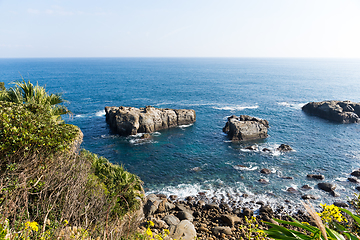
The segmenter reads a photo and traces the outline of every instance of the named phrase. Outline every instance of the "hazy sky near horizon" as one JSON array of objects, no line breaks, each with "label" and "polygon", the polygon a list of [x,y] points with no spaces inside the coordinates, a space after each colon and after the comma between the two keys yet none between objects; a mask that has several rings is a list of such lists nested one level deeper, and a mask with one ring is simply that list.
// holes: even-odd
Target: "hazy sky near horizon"
[{"label": "hazy sky near horizon", "polygon": [[180,1],[164,0],[134,0],[130,1],[116,0],[93,1],[95,0],[0,0],[0,58],[37,57],[299,57],[340,58],[360,58],[360,0],[212,0],[184,0]]}]

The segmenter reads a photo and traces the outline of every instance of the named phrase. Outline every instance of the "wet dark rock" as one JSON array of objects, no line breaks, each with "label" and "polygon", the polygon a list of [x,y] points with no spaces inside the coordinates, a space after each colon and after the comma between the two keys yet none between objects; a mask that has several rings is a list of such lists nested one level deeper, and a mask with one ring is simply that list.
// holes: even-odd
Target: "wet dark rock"
[{"label": "wet dark rock", "polygon": [[277,149],[278,151],[285,152],[293,151],[293,150],[289,145],[285,144],[281,144]]},{"label": "wet dark rock", "polygon": [[207,209],[218,209],[219,211],[220,208],[218,204],[214,202],[212,203],[206,204],[205,207]]},{"label": "wet dark rock", "polygon": [[308,173],[307,178],[320,180],[324,180],[325,178],[325,176],[320,174],[309,174]]},{"label": "wet dark rock", "polygon": [[255,145],[251,145],[253,146],[249,146],[245,147],[245,149],[254,151],[258,150],[258,147]]},{"label": "wet dark rock", "polygon": [[343,202],[334,202],[333,204],[338,207],[344,208],[348,208],[349,206],[347,203]]},{"label": "wet dark rock", "polygon": [[360,177],[360,170],[356,170],[352,172],[351,175],[356,177]]},{"label": "wet dark rock", "polygon": [[218,206],[222,209],[223,209],[228,212],[232,212],[232,208],[228,205],[230,204],[224,203],[222,203]]},{"label": "wet dark rock", "polygon": [[248,217],[249,217],[253,216],[254,212],[250,209],[248,208],[243,208],[243,210],[242,215]]},{"label": "wet dark rock", "polygon": [[261,168],[260,173],[267,174],[271,174],[271,170],[266,168],[263,169],[262,170]]},{"label": "wet dark rock", "polygon": [[262,206],[266,204],[262,201],[258,201],[255,203]]},{"label": "wet dark rock", "polygon": [[222,215],[220,216],[222,217],[220,217],[222,221],[228,225],[228,226],[233,227],[235,223],[241,223],[242,221],[242,219],[237,216],[234,215],[224,214]]},{"label": "wet dark rock", "polygon": [[191,202],[189,201],[194,201],[195,199],[195,198],[191,196],[187,196],[185,199],[185,200]]},{"label": "wet dark rock", "polygon": [[290,187],[285,191],[293,193],[298,193],[298,190],[292,187]]},{"label": "wet dark rock", "polygon": [[179,213],[178,211],[177,217],[181,220],[190,220],[188,221],[193,222],[194,217],[193,216],[192,214],[187,211],[180,211]]},{"label": "wet dark rock", "polygon": [[198,206],[202,208],[203,207],[206,205],[205,201],[201,200],[200,199],[197,203]]},{"label": "wet dark rock", "polygon": [[231,140],[238,141],[245,141],[265,138],[268,136],[267,131],[269,127],[268,121],[253,117],[245,115],[241,115],[240,117],[233,116],[229,117],[227,122],[223,130],[228,136]]},{"label": "wet dark rock", "polygon": [[335,190],[336,189],[336,185],[329,183],[321,182],[323,183],[318,183],[318,188],[327,192],[331,192]]},{"label": "wet dark rock", "polygon": [[271,207],[267,205],[263,205],[265,206],[261,206],[260,210],[259,208],[259,213],[263,215],[265,214],[268,215],[273,215],[273,211]]},{"label": "wet dark rock", "polygon": [[285,176],[281,177],[282,179],[293,180],[295,178],[288,176]]},{"label": "wet dark rock", "polygon": [[358,186],[354,188],[357,190],[360,191],[360,186]]},{"label": "wet dark rock", "polygon": [[271,152],[271,150],[267,148],[263,148],[262,151],[265,152]]},{"label": "wet dark rock", "polygon": [[169,196],[170,200],[172,200],[173,201],[177,199],[179,197],[176,195],[171,195]]},{"label": "wet dark rock", "polygon": [[151,138],[151,135],[147,133],[144,134],[139,138],[143,139],[147,139]]},{"label": "wet dark rock", "polygon": [[259,179],[258,182],[266,184],[270,182],[269,181],[265,179]]},{"label": "wet dark rock", "polygon": [[306,184],[307,185],[304,185],[300,188],[303,190],[309,190],[314,189],[312,187]]},{"label": "wet dark rock", "polygon": [[301,198],[305,200],[309,200],[307,199],[312,200],[316,200],[320,198],[311,194],[305,194],[307,195],[303,195]]},{"label": "wet dark rock", "polygon": [[359,116],[360,114],[360,104],[349,101],[323,101],[321,102],[311,102],[303,106],[302,109],[305,112],[311,115],[313,115],[332,121],[342,123],[356,123],[360,122]]},{"label": "wet dark rock", "polygon": [[340,197],[340,194],[337,192],[333,190],[334,191],[330,191],[330,194],[334,197]]},{"label": "wet dark rock", "polygon": [[349,177],[348,180],[349,182],[358,183],[359,183],[359,180],[357,178]]}]

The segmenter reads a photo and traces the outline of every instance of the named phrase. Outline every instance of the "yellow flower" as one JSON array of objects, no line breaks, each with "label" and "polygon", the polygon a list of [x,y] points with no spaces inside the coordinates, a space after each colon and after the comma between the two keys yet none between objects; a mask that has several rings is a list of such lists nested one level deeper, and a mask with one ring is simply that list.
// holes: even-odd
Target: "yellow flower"
[{"label": "yellow flower", "polygon": [[30,229],[37,232],[38,230],[38,223],[36,222],[29,222],[29,221],[25,223],[25,229]]},{"label": "yellow flower", "polygon": [[148,221],[148,223],[150,227],[154,227],[154,223],[152,221]]},{"label": "yellow flower", "polygon": [[152,236],[152,232],[150,228],[147,228],[146,233],[148,236]]}]

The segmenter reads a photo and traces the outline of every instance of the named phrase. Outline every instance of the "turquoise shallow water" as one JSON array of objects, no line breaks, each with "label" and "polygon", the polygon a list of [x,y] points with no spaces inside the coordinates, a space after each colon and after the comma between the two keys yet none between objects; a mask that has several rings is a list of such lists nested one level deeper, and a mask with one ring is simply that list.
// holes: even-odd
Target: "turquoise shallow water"
[{"label": "turquoise shallow water", "polygon": [[[304,183],[314,187],[318,182],[305,179],[308,173],[318,173],[326,175],[326,181],[335,183],[342,197],[336,199],[316,188],[307,192],[320,196],[319,201],[331,203],[335,200],[345,200],[355,192],[355,184],[345,181],[351,171],[360,167],[359,133],[360,124],[336,124],[304,114],[301,110],[301,106],[310,101],[335,100],[348,100],[360,102],[360,60],[292,59],[247,59],[123,58],[91,59],[0,59],[0,80],[8,84],[22,75],[26,79],[45,85],[50,92],[62,92],[73,115],[65,118],[66,122],[79,126],[84,133],[83,147],[107,158],[112,162],[121,164],[128,170],[139,175],[143,181],[147,192],[160,192],[182,196],[195,195],[200,191],[205,191],[210,196],[227,199],[230,194],[234,198],[246,193],[273,203],[286,199],[298,202],[303,192],[296,194],[285,192],[288,187],[300,188]],[[165,130],[154,134],[151,140],[142,142],[136,137],[120,137],[112,133],[105,122],[104,106],[122,106],[140,107],[151,105],[156,107],[181,108],[193,108],[197,114],[197,120],[194,125]],[[231,143],[222,132],[227,116],[246,114],[266,119],[270,122],[269,139],[248,143]],[[260,148],[274,149],[282,143],[290,144],[296,151],[288,153],[274,152],[270,154],[246,151],[243,148],[256,143]],[[268,176],[263,176],[258,172],[264,167],[272,169],[274,173]],[[271,184],[260,184],[256,180],[266,177]],[[295,180],[283,180],[281,176],[292,176]],[[236,165],[244,165],[250,168],[241,168]]]}]

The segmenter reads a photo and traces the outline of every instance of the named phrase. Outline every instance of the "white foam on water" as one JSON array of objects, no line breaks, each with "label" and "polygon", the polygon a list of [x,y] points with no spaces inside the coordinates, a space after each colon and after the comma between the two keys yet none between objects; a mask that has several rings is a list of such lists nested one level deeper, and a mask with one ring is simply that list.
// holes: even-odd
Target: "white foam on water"
[{"label": "white foam on water", "polygon": [[76,114],[75,117],[78,118],[82,118],[87,117],[85,115],[81,114]]},{"label": "white foam on water", "polygon": [[337,181],[344,182],[348,181],[347,180],[347,178],[345,177],[338,177],[334,179]]},{"label": "white foam on water", "polygon": [[220,107],[214,106],[213,109],[221,110],[234,111],[241,111],[247,109],[256,109],[260,107],[258,105],[250,106],[235,105],[231,105],[229,106]]},{"label": "white foam on water", "polygon": [[97,111],[95,114],[95,116],[100,117],[105,116],[106,112],[105,114],[105,110],[100,110],[102,111]]},{"label": "white foam on water", "polygon": [[276,103],[281,106],[283,106],[295,109],[300,109],[307,103],[297,103],[281,102]]},{"label": "white foam on water", "polygon": [[244,171],[253,171],[258,169],[258,166],[254,166],[250,165],[249,167],[245,167],[247,166],[243,167],[238,165],[231,166],[234,168],[234,169]]},{"label": "white foam on water", "polygon": [[[217,202],[223,201],[232,205],[232,207],[247,207],[255,211],[259,209],[260,205],[255,202],[261,201],[275,209],[279,207],[285,207],[280,214],[292,214],[303,208],[299,202],[292,202],[288,204],[274,195],[271,191],[264,192],[260,194],[255,194],[246,187],[243,182],[235,182],[233,187],[224,186],[222,180],[216,179],[218,180],[206,181],[201,184],[180,184],[176,186],[167,186],[161,189],[150,191],[145,194],[160,193],[167,195],[167,196],[174,195],[178,196],[178,199],[183,200],[188,196],[196,196],[208,202],[213,202],[212,198],[215,197]],[[197,195],[201,192],[205,193],[205,197]]]},{"label": "white foam on water", "polygon": [[186,128],[192,126],[194,124],[189,124],[187,125],[180,125],[177,127],[182,128]]},{"label": "white foam on water", "polygon": [[150,135],[154,136],[160,136],[162,134],[159,132],[155,132]]}]

